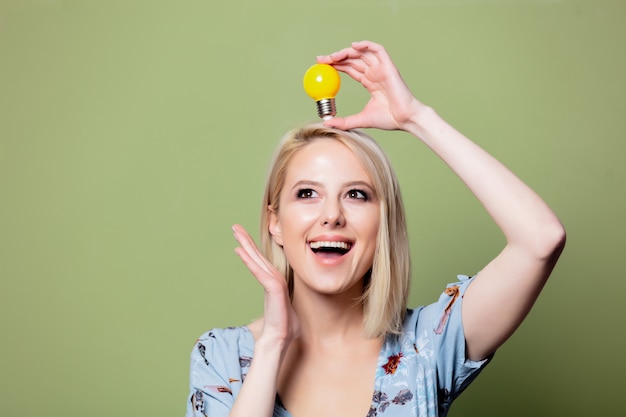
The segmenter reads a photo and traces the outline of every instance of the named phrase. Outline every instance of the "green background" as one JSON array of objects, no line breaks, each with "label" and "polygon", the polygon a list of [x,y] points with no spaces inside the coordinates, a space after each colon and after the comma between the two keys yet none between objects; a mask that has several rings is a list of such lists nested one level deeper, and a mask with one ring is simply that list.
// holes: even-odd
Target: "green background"
[{"label": "green background", "polygon": [[[568,246],[551,279],[526,322],[497,355],[494,362],[456,403],[450,416],[625,416],[622,373],[626,370],[624,250],[626,246],[626,137],[626,2],[619,0],[358,0],[276,1],[156,0],[0,0],[0,416],[183,416],[188,388],[188,358],[196,337],[211,327],[243,324],[262,313],[262,291],[234,254],[231,224],[240,222],[257,236],[259,205],[268,161],[279,138],[290,128],[316,118],[314,103],[302,92],[301,77],[316,56],[345,47],[353,40],[370,39],[385,44],[417,96],[513,169],[548,201],[568,228]],[[504,240],[470,193],[423,145],[398,132],[372,132],[387,151],[398,172],[408,208],[415,277],[410,304],[430,303],[457,273],[475,273],[500,250]],[[346,77],[336,103],[342,116],[359,110],[368,96]]]}]

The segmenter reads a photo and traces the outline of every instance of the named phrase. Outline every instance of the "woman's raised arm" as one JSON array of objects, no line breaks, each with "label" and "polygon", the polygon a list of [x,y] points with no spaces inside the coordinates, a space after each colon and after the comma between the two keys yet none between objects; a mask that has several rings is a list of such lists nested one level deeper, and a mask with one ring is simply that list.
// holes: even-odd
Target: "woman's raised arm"
[{"label": "woman's raised arm", "polygon": [[363,85],[370,92],[371,98],[359,114],[328,120],[326,125],[342,129],[363,128],[376,128],[388,130],[404,130],[418,138],[440,157],[461,179],[479,200],[506,237],[506,244],[502,251],[482,269],[464,296],[462,315],[469,359],[478,360],[485,358],[502,344],[517,328],[528,313],[552,270],[564,246],[566,233],[558,218],[537,194],[502,164],[443,120],[433,109],[418,101],[409,90],[385,49],[381,45],[364,41],[330,55],[317,57],[318,62],[331,64]]}]

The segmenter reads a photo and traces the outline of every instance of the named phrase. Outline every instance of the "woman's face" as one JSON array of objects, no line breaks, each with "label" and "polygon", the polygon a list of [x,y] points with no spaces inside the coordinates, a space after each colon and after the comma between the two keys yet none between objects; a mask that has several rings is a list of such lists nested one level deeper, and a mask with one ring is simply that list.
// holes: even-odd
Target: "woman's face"
[{"label": "woman's face", "polygon": [[362,278],[372,265],[380,219],[379,201],[369,175],[349,148],[334,139],[318,139],[297,151],[287,166],[285,181],[281,192],[278,212],[271,213],[269,228],[276,243],[283,246],[286,257],[294,272],[294,288],[295,296],[304,291],[311,291],[324,294],[340,294],[352,290],[358,297],[362,290]]}]

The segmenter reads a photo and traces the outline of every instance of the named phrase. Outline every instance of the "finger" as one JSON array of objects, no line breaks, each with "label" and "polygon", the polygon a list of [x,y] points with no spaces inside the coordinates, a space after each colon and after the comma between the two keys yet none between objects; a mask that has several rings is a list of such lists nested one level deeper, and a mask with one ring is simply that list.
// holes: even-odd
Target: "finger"
[{"label": "finger", "polygon": [[235,251],[245,265],[263,288],[267,294],[282,294],[286,285],[284,281],[280,279],[277,272],[274,274],[268,273],[262,268],[259,265],[255,260],[251,258],[249,254],[244,251],[240,248],[236,248]]},{"label": "finger", "polygon": [[284,280],[272,264],[262,255],[257,251],[255,246],[252,250],[246,250],[243,244],[241,247],[235,248],[235,252],[258,281],[267,289],[275,286],[275,280],[284,281]]},{"label": "finger", "polygon": [[316,57],[317,62],[329,64],[342,63],[346,61],[362,60],[369,65],[375,64],[377,60],[374,54],[369,51],[367,47],[364,47],[360,49],[356,49],[351,46],[332,53],[328,55],[324,55]]},{"label": "finger", "polygon": [[356,52],[353,48],[349,47],[348,48],[344,48],[338,51],[336,51],[328,55],[328,58],[333,62],[340,62],[345,60],[348,59],[357,57],[358,56],[354,53]]},{"label": "finger", "polygon": [[364,77],[364,71],[356,67],[349,65],[334,65],[335,69],[348,75],[355,80],[360,83],[363,81]]},{"label": "finger", "polygon": [[366,64],[371,65],[387,60],[390,61],[389,56],[382,45],[369,41],[362,41],[358,42],[353,42],[350,47],[345,48],[327,55],[321,55],[315,58],[318,63],[330,64],[334,64],[349,60],[363,60]]},{"label": "finger", "polygon": [[369,127],[365,121],[365,118],[359,114],[343,117],[335,117],[326,121],[323,123],[325,126],[342,130],[348,130],[358,128],[365,128]]},{"label": "finger", "polygon": [[375,52],[379,51],[384,48],[383,46],[374,42],[366,40],[361,41],[351,42],[351,47],[356,50],[369,50]]},{"label": "finger", "polygon": [[379,62],[376,56],[372,53],[366,50],[362,51],[358,51],[351,48],[349,48],[345,57],[342,53],[338,58],[335,54],[331,54],[331,58],[334,64],[350,64],[354,65],[359,64],[362,66],[372,66],[378,64]]},{"label": "finger", "polygon": [[368,56],[371,62],[375,61],[386,66],[390,65],[395,66],[391,57],[387,51],[382,45],[369,41],[362,41],[360,42],[356,42],[352,44],[353,48]]},{"label": "finger", "polygon": [[332,64],[333,62],[332,57],[331,59],[330,55],[321,55],[316,57],[316,62],[320,64]]},{"label": "finger", "polygon": [[366,75],[365,71],[355,67],[351,66],[336,65],[335,68],[340,71],[348,75],[356,81],[358,82],[370,92],[370,95],[376,88],[376,82],[370,79],[368,75]]},{"label": "finger", "polygon": [[381,45],[371,41],[364,40],[364,41],[351,42],[351,48],[357,51],[363,52],[368,51],[374,54],[378,54],[385,51],[385,48]]},{"label": "finger", "polygon": [[256,261],[251,258],[249,254],[240,247],[235,248],[235,252],[240,258],[244,264],[261,285],[265,287],[266,282],[268,281],[267,276],[267,272],[262,269]]},{"label": "finger", "polygon": [[372,67],[365,62],[361,60],[351,60],[347,61],[344,61],[340,63],[333,64],[333,67],[339,71],[347,72],[344,70],[350,69],[363,73],[365,73],[367,69]]},{"label": "finger", "polygon": [[271,273],[273,269],[273,265],[267,260],[259,250],[254,241],[241,225],[234,225],[233,228],[234,235],[237,240],[241,246],[241,249],[257,264],[266,272]]},{"label": "finger", "polygon": [[353,42],[351,45],[352,49],[356,51],[362,55],[363,59],[367,61],[371,64],[377,63],[384,60],[388,55],[385,49],[382,45],[369,41],[361,41],[359,42]]},{"label": "finger", "polygon": [[256,251],[256,245],[253,240],[247,232],[242,226],[238,225],[234,225],[232,229],[235,238],[245,251],[251,254]]},{"label": "finger", "polygon": [[272,268],[264,262],[262,258],[253,252],[248,251],[242,246],[235,248],[235,251],[246,265],[254,274],[258,276],[258,273],[262,273],[266,274],[271,275],[273,272]]},{"label": "finger", "polygon": [[258,249],[252,238],[242,226],[238,225],[234,225],[232,229],[234,234],[235,239],[237,240],[248,253],[258,252]]},{"label": "finger", "polygon": [[235,248],[235,252],[241,259],[249,270],[259,279],[259,274],[271,275],[272,271],[259,257],[247,251],[242,247]]}]

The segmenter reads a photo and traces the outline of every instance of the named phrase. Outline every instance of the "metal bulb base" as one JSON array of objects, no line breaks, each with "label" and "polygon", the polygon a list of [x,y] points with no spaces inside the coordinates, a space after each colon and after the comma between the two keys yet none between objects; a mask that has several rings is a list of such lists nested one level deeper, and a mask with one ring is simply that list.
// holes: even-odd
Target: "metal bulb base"
[{"label": "metal bulb base", "polygon": [[327,120],[335,116],[336,112],[335,100],[336,99],[332,98],[327,99],[317,100],[318,116],[323,119]]}]

